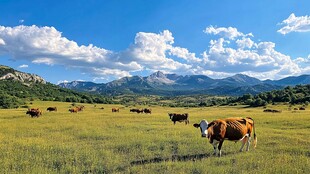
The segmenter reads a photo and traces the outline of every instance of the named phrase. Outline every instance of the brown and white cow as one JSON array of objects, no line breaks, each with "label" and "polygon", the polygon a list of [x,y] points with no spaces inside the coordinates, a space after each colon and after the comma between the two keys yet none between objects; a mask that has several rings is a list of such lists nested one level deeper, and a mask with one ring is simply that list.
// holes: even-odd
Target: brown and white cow
[{"label": "brown and white cow", "polygon": [[243,150],[245,143],[247,143],[246,151],[249,151],[252,130],[254,130],[254,149],[256,146],[257,140],[255,132],[254,121],[252,118],[248,117],[244,118],[234,118],[218,119],[213,121],[209,123],[205,120],[202,120],[199,124],[195,123],[193,126],[197,128],[200,128],[201,132],[201,136],[204,137],[208,138],[210,143],[213,145],[214,151],[214,155],[217,155],[217,148],[219,152],[218,155],[221,156],[221,148],[223,143],[225,139],[236,142],[238,141],[242,141],[242,145],[240,149],[240,151],[244,151]]},{"label": "brown and white cow", "polygon": [[112,108],[112,112],[119,112],[119,108]]},{"label": "brown and white cow", "polygon": [[71,107],[68,111],[71,113],[76,113],[80,110],[76,107],[72,108]]},{"label": "brown and white cow", "polygon": [[174,122],[174,125],[177,121],[179,122],[183,122],[184,120],[185,124],[189,124],[189,118],[188,113],[181,114],[175,113],[168,113],[169,116],[172,122]]}]

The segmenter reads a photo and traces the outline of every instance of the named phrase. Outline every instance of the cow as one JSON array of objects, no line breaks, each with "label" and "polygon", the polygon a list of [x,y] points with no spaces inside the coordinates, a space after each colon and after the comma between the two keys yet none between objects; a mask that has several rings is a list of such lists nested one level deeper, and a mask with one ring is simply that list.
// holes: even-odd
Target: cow
[{"label": "cow", "polygon": [[38,116],[42,115],[42,111],[38,108],[30,108],[32,109],[27,109],[29,110],[25,113],[28,114],[32,117],[40,117]]},{"label": "cow", "polygon": [[47,111],[51,112],[52,111],[57,111],[57,107],[49,107],[48,106]]},{"label": "cow", "polygon": [[70,107],[69,112],[73,113],[77,113],[79,110],[76,106],[75,108],[71,108]]},{"label": "cow", "polygon": [[147,113],[151,114],[152,110],[149,108],[145,108],[144,107],[143,112],[147,114]]},{"label": "cow", "polygon": [[119,112],[119,108],[112,108],[112,112]]},{"label": "cow", "polygon": [[277,113],[281,113],[283,111],[279,110],[271,109],[266,109],[262,111],[264,112],[268,112]]},{"label": "cow", "polygon": [[[222,156],[221,155],[221,148],[223,143],[225,139],[236,142],[238,141],[242,141],[242,145],[241,146],[240,151],[244,151],[243,150],[245,143],[247,143],[246,151],[249,151],[252,130],[254,130],[254,148],[256,147],[257,141],[254,124],[254,120],[249,117],[245,117],[247,118],[234,118],[218,119],[213,121],[209,123],[205,120],[202,120],[198,125],[197,123],[193,124],[194,127],[199,128],[201,132],[201,136],[209,139],[209,142],[213,145],[214,151],[214,155]],[[217,155],[217,150],[217,148],[219,152]]]},{"label": "cow", "polygon": [[83,106],[78,106],[76,107],[78,111],[83,111],[85,107],[86,106],[81,105]]},{"label": "cow", "polygon": [[144,109],[140,109],[132,108],[134,109],[130,109],[130,112],[143,113],[144,111]]},{"label": "cow", "polygon": [[183,122],[184,120],[185,124],[189,124],[189,118],[188,113],[181,114],[173,113],[168,113],[169,116],[172,122],[174,122],[175,125],[177,121],[179,122]]},{"label": "cow", "polygon": [[306,108],[304,107],[300,107],[299,110],[306,110]]}]

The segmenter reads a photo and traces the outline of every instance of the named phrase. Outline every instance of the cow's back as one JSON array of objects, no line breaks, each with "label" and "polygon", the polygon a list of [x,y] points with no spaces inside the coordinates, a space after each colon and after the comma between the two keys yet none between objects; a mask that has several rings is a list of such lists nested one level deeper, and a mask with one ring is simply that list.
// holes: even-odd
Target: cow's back
[{"label": "cow's back", "polygon": [[247,133],[251,133],[251,130],[249,130],[251,126],[249,124],[247,119],[241,118],[227,118],[229,119],[225,119],[226,125],[226,129],[225,138],[229,140],[239,140],[243,138]]}]

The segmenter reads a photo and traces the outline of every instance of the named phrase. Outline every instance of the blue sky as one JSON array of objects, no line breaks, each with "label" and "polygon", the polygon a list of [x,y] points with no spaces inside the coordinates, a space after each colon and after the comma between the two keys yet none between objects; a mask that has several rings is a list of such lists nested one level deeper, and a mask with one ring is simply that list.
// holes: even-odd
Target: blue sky
[{"label": "blue sky", "polygon": [[310,74],[310,1],[304,0],[299,1],[293,0],[225,0],[221,1],[213,0],[197,0],[193,1],[183,0],[133,0],[129,1],[117,0],[79,0],[75,1],[63,0],[27,0],[0,0],[0,64],[9,66],[24,72],[34,73],[53,83],[76,80],[93,81],[99,83],[108,82],[122,77],[135,75],[146,76],[156,71],[186,75],[201,74],[214,78],[223,78],[239,73],[245,74],[261,79],[278,79],[293,75]]}]

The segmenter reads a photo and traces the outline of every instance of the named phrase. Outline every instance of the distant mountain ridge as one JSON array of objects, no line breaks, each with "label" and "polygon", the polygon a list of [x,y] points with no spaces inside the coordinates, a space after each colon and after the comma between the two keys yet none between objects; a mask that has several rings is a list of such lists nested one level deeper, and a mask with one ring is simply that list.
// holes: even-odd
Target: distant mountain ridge
[{"label": "distant mountain ridge", "polygon": [[237,74],[233,76],[222,79],[213,79],[204,75],[189,75],[165,74],[159,71],[145,77],[138,76],[126,77],[103,84],[99,84],[91,82],[76,81],[58,84],[60,87],[81,91],[107,95],[136,94],[153,95],[179,95],[200,94],[221,95],[240,96],[247,93],[256,94],[263,92],[285,88],[285,86],[294,86],[300,84],[310,84],[310,75],[303,75],[295,77],[289,77],[278,80],[267,80],[263,81],[243,74]]}]

